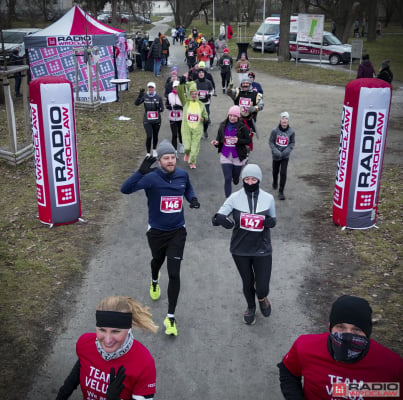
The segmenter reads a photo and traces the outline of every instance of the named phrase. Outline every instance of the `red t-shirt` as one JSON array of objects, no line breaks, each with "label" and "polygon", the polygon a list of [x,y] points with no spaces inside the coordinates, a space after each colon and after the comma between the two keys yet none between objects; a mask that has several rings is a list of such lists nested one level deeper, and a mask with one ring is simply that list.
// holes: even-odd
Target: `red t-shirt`
[{"label": "red t-shirt", "polygon": [[[317,334],[303,335],[298,338],[283,359],[283,363],[290,372],[296,376],[303,376],[303,389],[305,398],[311,400],[341,400],[350,397],[332,397],[332,385],[336,383],[385,382],[400,382],[400,390],[402,390],[403,380],[403,359],[397,354],[376,342],[371,339],[369,350],[365,357],[356,363],[348,363],[338,362],[333,359],[330,354],[327,347],[327,341],[329,333]],[[360,398],[354,397],[355,400]]]},{"label": "red t-shirt", "polygon": [[120,399],[127,400],[132,399],[132,395],[147,395],[156,393],[156,372],[154,360],[148,350],[139,342],[135,340],[130,350],[125,354],[119,358],[108,361],[104,360],[99,353],[96,346],[96,333],[86,333],[81,336],[76,345],[76,351],[80,361],[80,384],[83,394],[84,400],[90,399],[95,400],[106,400],[106,393],[109,383],[110,371],[113,366],[116,374],[120,366],[124,365],[126,377],[124,381],[124,388],[121,393]]}]

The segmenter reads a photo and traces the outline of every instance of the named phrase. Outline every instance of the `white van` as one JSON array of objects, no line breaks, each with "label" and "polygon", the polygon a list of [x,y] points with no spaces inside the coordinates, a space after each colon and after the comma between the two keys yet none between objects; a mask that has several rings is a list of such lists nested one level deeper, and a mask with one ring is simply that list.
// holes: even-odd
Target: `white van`
[{"label": "white van", "polygon": [[349,63],[351,58],[351,44],[344,44],[336,37],[332,33],[324,31],[323,34],[322,48],[320,42],[310,41],[296,41],[297,37],[297,33],[294,32],[290,34],[290,43],[289,47],[290,53],[290,58],[296,59],[319,60],[327,60],[330,64],[335,65],[342,63]]},{"label": "white van", "polygon": [[[280,33],[280,16],[274,17],[269,17],[265,19],[265,20],[258,29],[254,36],[252,41],[251,46],[253,50],[257,51],[262,49],[262,41],[264,36],[264,51],[271,52],[276,52],[278,48]],[[298,16],[292,16],[290,19],[290,32],[298,32]]]}]

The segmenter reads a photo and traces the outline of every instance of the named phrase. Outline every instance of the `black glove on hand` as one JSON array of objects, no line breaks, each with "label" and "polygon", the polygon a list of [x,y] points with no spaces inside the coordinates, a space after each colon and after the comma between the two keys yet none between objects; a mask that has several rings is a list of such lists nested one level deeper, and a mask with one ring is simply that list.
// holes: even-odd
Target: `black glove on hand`
[{"label": "black glove on hand", "polygon": [[234,222],[231,220],[226,216],[218,213],[214,215],[212,219],[212,223],[214,226],[218,226],[220,225],[227,229],[232,229],[234,226]]},{"label": "black glove on hand", "polygon": [[198,209],[200,208],[200,204],[197,198],[195,196],[193,199],[192,197],[189,207],[192,208]]},{"label": "black glove on hand", "polygon": [[151,165],[157,160],[156,158],[151,156],[147,156],[143,161],[138,170],[142,175],[144,175],[155,170],[157,168],[151,168]]},{"label": "black glove on hand", "polygon": [[276,223],[276,219],[268,215],[267,214],[263,223],[264,227],[272,228],[274,227]]},{"label": "black glove on hand", "polygon": [[126,376],[125,373],[125,369],[122,364],[118,370],[118,371],[115,377],[115,371],[113,367],[111,368],[110,375],[110,381],[106,394],[106,399],[109,400],[119,400],[120,398],[121,391],[123,390],[124,386],[123,382]]},{"label": "black glove on hand", "polygon": [[143,88],[141,88],[139,92],[139,96],[137,97],[143,97],[145,92],[145,89]]},{"label": "black glove on hand", "polygon": [[182,108],[182,106],[175,104],[173,107],[174,110],[181,110]]},{"label": "black glove on hand", "polygon": [[166,107],[168,110],[172,110],[172,106],[168,103],[167,102]]},{"label": "black glove on hand", "polygon": [[186,77],[185,76],[181,76],[179,80],[180,82],[180,84],[185,84],[186,82]]}]

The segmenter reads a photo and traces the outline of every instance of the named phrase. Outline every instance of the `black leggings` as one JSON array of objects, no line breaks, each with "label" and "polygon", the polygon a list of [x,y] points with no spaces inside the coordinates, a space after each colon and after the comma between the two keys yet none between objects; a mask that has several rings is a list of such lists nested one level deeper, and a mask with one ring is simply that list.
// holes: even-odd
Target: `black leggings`
[{"label": "black leggings", "polygon": [[152,255],[151,266],[152,280],[158,280],[160,270],[166,258],[167,258],[167,268],[169,280],[167,292],[168,296],[168,313],[174,315],[180,290],[180,267],[183,256],[187,233],[185,228],[180,228],[173,231],[162,231],[155,229],[150,229],[147,233],[148,242]]},{"label": "black leggings", "polygon": [[232,255],[241,277],[243,285],[243,292],[249,308],[255,307],[255,294],[258,299],[262,299],[269,294],[269,288],[272,265],[272,255],[262,256],[238,256],[233,254]]},{"label": "black leggings", "polygon": [[280,172],[280,177],[279,192],[283,192],[285,187],[287,176],[287,170],[289,158],[286,159],[278,160],[273,160],[272,166],[273,182],[273,183],[277,183],[278,181],[278,176]]},{"label": "black leggings", "polygon": [[171,138],[171,142],[175,149],[177,149],[177,146],[178,140],[179,138],[179,143],[182,143],[181,127],[182,121],[170,121],[170,127],[172,136]]},{"label": "black leggings", "polygon": [[146,149],[147,153],[151,153],[151,142],[152,140],[153,149],[155,150],[157,146],[158,142],[158,136],[160,128],[160,123],[153,124],[147,123],[143,123],[146,134]]},{"label": "black leggings", "polygon": [[221,164],[221,165],[224,176],[224,181],[225,179],[224,185],[225,197],[229,197],[232,192],[232,181],[235,185],[239,183],[239,180],[241,172],[243,166],[236,166],[232,164],[228,163]]},{"label": "black leggings", "polygon": [[222,87],[223,89],[228,87],[231,77],[231,72],[229,71],[225,72],[221,72]]}]

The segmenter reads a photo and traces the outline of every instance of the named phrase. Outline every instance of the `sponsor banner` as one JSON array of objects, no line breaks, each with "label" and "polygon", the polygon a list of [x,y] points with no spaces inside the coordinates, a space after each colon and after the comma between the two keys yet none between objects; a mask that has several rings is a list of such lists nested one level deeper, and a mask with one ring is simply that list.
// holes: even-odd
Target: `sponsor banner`
[{"label": "sponsor banner", "polygon": [[336,383],[332,385],[332,396],[335,398],[362,399],[365,398],[400,398],[400,382],[350,382],[348,383]]},{"label": "sponsor banner", "polygon": [[37,196],[40,222],[54,224],[63,224],[76,222],[81,215],[76,140],[76,135],[72,84],[64,78],[48,77],[34,80],[30,83],[30,105],[31,109],[32,131],[35,153]]},{"label": "sponsor banner", "polygon": [[[80,45],[62,44],[56,41],[57,37],[54,37],[55,41],[54,47],[40,48],[30,48],[29,52],[30,68],[32,79],[35,79],[48,76],[54,76],[66,78],[73,84],[73,93],[76,94],[76,86],[78,86],[79,97],[78,101],[85,102],[89,102],[90,97],[88,67],[82,54],[76,57],[74,49],[78,47],[86,47],[85,43]],[[113,46],[99,46],[99,59],[98,63],[100,99],[101,103],[111,102],[116,101],[116,86],[110,83],[110,80],[115,78],[116,70],[117,69],[118,78],[127,78],[126,52],[120,53],[116,60],[116,69],[114,63]],[[93,96],[96,97],[96,67],[93,63],[90,70],[92,75]],[[77,74],[75,66],[75,58],[77,58],[78,68]]]},{"label": "sponsor banner", "polygon": [[353,229],[365,229],[374,226],[377,212],[383,159],[386,140],[391,100],[391,86],[382,80],[365,78],[354,80],[347,85],[343,110],[339,146],[339,150],[333,204],[333,219],[335,223],[341,226]]}]

